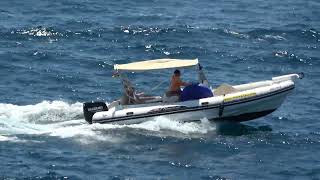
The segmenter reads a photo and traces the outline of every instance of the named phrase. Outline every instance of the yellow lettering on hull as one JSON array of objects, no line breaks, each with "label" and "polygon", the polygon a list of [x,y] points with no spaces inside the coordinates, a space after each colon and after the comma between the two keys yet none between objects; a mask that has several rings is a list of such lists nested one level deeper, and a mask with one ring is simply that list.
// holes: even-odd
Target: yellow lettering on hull
[{"label": "yellow lettering on hull", "polygon": [[224,98],[224,102],[232,101],[237,99],[241,99],[251,97],[256,95],[256,93],[252,92],[253,93],[248,93],[236,95],[234,96],[226,97]]}]

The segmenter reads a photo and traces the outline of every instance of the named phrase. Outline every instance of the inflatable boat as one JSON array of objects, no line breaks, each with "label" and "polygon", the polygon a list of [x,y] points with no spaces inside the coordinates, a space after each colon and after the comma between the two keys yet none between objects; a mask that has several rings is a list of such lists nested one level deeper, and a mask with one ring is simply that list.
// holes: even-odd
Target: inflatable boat
[{"label": "inflatable boat", "polygon": [[[203,117],[213,121],[221,121],[238,122],[252,120],[269,114],[278,109],[285,99],[293,90],[295,86],[295,80],[303,78],[303,73],[295,74],[289,74],[271,78],[273,79],[232,86],[227,84],[223,84],[216,88],[211,88],[204,74],[202,66],[199,64],[198,59],[189,60],[173,59],[157,59],[126,64],[114,65],[115,74],[114,76],[120,78],[123,85],[123,96],[119,99],[109,104],[104,102],[88,102],[83,104],[83,109],[85,120],[90,123],[133,124],[153,120],[159,117],[163,117],[182,122],[200,121]],[[166,94],[162,96],[148,96],[141,93],[137,93],[136,89],[125,75],[125,72],[155,71],[163,69],[178,68],[185,68],[187,67],[197,67],[199,82],[186,87],[182,91],[180,96],[172,96],[168,97]]]}]

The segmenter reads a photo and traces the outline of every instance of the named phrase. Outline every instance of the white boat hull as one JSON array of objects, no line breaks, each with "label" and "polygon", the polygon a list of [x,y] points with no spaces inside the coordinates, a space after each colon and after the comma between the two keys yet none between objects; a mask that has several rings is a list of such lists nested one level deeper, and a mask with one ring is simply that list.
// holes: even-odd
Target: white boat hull
[{"label": "white boat hull", "polygon": [[157,118],[162,117],[182,122],[186,122],[199,121],[204,118],[215,121],[225,121],[238,122],[250,120],[264,116],[276,110],[283,102],[287,96],[294,88],[293,76],[289,76],[289,78],[283,79],[279,78],[271,81],[264,81],[236,86],[233,87],[241,89],[241,92],[233,93],[225,95],[202,99],[168,104],[169,103],[163,103],[144,105],[131,106],[119,108],[112,108],[106,111],[95,112],[92,117],[91,122],[86,119],[89,123],[100,123],[123,124],[134,124],[157,119]]}]

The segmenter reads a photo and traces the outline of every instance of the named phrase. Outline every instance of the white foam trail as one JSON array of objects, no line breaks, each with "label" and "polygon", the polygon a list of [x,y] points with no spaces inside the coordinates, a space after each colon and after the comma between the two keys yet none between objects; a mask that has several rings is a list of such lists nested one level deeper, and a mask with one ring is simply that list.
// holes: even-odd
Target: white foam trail
[{"label": "white foam trail", "polygon": [[52,101],[54,102],[45,101],[41,102],[41,103],[33,105],[19,106],[11,104],[6,104],[0,103],[0,134],[7,134],[11,135],[18,134],[41,134],[49,132],[57,128],[68,126],[71,124],[75,125],[82,124],[82,120],[73,120],[81,115],[82,103],[69,104],[62,101]]},{"label": "white foam trail", "polygon": [[100,130],[119,129],[126,128],[139,129],[151,131],[156,132],[160,132],[164,130],[169,131],[179,132],[185,134],[205,134],[216,129],[214,125],[213,125],[206,119],[201,119],[201,123],[191,122],[182,123],[180,122],[169,119],[163,117],[159,117],[155,119],[157,120],[151,121],[147,121],[139,124],[125,125],[102,124],[95,124],[91,125],[92,130]]},{"label": "white foam trail", "polygon": [[114,137],[107,133],[107,130],[128,128],[133,129],[141,129],[161,134],[162,131],[169,131],[178,132],[186,135],[193,134],[204,134],[215,129],[216,128],[205,119],[200,123],[196,123],[192,122],[188,123],[182,123],[161,117],[158,118],[154,121],[148,121],[140,124],[126,125],[98,124],[89,125],[84,121],[82,114],[82,103],[69,104],[62,101],[44,101],[38,104],[22,106],[7,104],[0,104],[0,141],[17,141],[17,137],[13,138],[12,136],[20,134],[39,134],[59,137],[62,138],[71,138],[86,144],[89,143],[99,141],[118,142],[122,141],[121,137]]},{"label": "white foam trail", "polygon": [[3,141],[11,141],[15,138],[5,137],[7,136],[1,136],[0,134],[0,142]]},{"label": "white foam trail", "polygon": [[118,142],[118,143],[122,141],[120,138],[108,135],[96,130],[97,129],[92,126],[87,124],[84,124],[80,125],[75,125],[57,128],[52,130],[48,131],[49,136],[56,136],[62,138],[72,138],[84,144],[90,144],[99,141],[113,142],[114,143]]},{"label": "white foam trail", "polygon": [[55,101],[51,102],[45,101],[38,104],[34,105],[19,106],[10,104],[0,104],[0,132],[8,134],[32,134],[41,133],[44,131],[48,131],[52,126],[45,124],[51,124],[54,126],[57,122],[61,122],[71,120],[81,114],[82,103],[71,104],[71,105],[61,101]]},{"label": "white foam trail", "polygon": [[139,124],[128,125],[128,127],[143,129],[151,131],[156,131],[167,130],[176,131],[185,134],[198,133],[203,134],[208,133],[206,132],[216,129],[212,126],[206,126],[206,123],[201,123],[189,122],[183,123],[165,118],[163,117],[159,117],[154,121],[149,121]]},{"label": "white foam trail", "polygon": [[108,141],[115,142],[116,138],[101,135],[97,132],[93,131],[91,127],[85,121],[82,117],[82,103],[69,104],[62,101],[44,101],[40,103],[33,105],[20,106],[9,104],[0,104],[0,141],[24,142],[16,137],[8,137],[2,135],[8,135],[10,136],[20,134],[39,134],[54,136],[62,138],[72,138],[83,143],[88,143],[98,141]]},{"label": "white foam trail", "polygon": [[[0,134],[0,142],[10,141],[11,142],[16,142],[23,143],[30,142],[29,140],[21,140],[14,136],[1,136]],[[41,143],[41,141],[32,141],[32,142],[37,143]]]}]

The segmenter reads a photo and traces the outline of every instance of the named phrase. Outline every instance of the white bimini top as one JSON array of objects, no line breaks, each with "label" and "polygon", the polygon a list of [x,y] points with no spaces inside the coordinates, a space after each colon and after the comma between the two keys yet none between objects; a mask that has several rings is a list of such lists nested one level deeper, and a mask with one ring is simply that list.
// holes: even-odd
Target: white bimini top
[{"label": "white bimini top", "polygon": [[198,59],[189,60],[185,59],[157,59],[153,60],[143,61],[125,64],[115,64],[114,66],[114,70],[133,71],[138,71],[157,70],[163,69],[178,68],[196,66],[198,63]]}]

